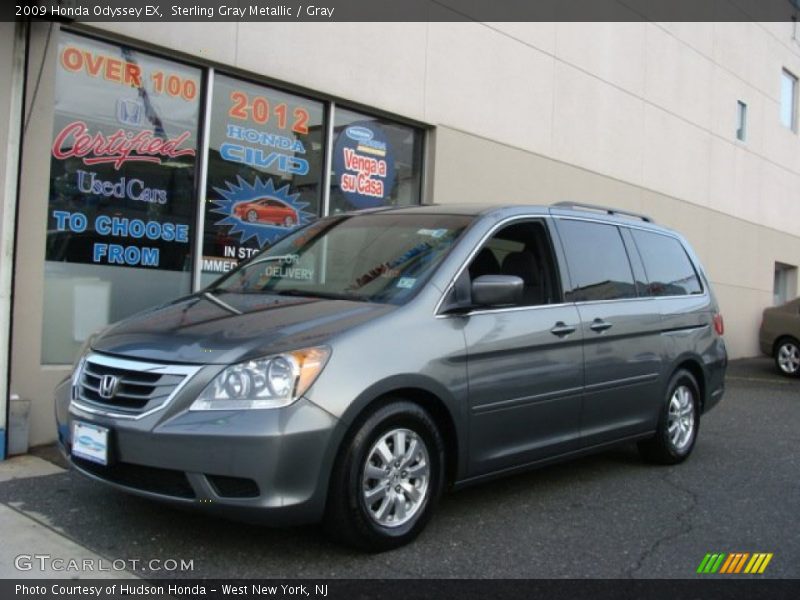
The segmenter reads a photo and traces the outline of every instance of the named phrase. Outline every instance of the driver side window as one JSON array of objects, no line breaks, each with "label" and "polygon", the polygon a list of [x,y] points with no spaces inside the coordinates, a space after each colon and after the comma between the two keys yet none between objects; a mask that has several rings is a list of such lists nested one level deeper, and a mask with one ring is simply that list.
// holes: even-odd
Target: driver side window
[{"label": "driver side window", "polygon": [[471,282],[483,275],[510,275],[518,277],[523,281],[523,295],[519,306],[535,306],[561,302],[559,282],[556,272],[549,236],[543,223],[536,221],[525,221],[506,226],[489,239],[470,263],[468,270]]}]

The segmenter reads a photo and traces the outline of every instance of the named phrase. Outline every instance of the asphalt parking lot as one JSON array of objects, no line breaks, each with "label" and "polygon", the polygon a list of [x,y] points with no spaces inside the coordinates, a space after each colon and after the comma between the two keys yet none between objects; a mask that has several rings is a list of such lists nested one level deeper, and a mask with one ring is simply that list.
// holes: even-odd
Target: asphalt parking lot
[{"label": "asphalt parking lot", "polygon": [[800,381],[779,377],[767,359],[733,362],[723,403],[702,420],[698,445],[689,461],[677,467],[655,467],[642,463],[634,447],[627,446],[596,456],[485,484],[446,496],[427,531],[411,546],[380,555],[361,555],[328,542],[317,528],[267,529],[183,512],[108,489],[70,472],[0,483],[0,502],[37,519],[107,559],[193,559],[194,572],[136,573],[141,576],[202,577],[317,577],[378,578],[412,577],[461,578],[541,578],[582,577],[615,578],[694,578],[697,567],[707,552],[770,552],[775,554],[763,577],[800,578],[800,537],[797,524],[800,490]]}]

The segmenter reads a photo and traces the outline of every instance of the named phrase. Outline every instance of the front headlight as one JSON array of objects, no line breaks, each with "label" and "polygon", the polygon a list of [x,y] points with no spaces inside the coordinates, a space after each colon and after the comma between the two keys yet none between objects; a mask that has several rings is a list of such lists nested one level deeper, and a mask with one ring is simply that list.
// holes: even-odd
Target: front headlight
[{"label": "front headlight", "polygon": [[228,367],[213,380],[209,384],[192,404],[189,410],[221,410],[278,408],[289,405],[305,393],[315,380],[324,367],[330,355],[330,349],[323,347],[315,347],[244,362]]}]

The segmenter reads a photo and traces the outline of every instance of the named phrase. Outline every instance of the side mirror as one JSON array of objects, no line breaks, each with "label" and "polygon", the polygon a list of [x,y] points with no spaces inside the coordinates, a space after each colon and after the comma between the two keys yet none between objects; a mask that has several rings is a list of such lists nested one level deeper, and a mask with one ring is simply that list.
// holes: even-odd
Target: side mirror
[{"label": "side mirror", "polygon": [[472,304],[479,306],[504,306],[518,304],[522,299],[524,283],[520,277],[508,275],[484,275],[477,278],[472,282],[471,291]]}]

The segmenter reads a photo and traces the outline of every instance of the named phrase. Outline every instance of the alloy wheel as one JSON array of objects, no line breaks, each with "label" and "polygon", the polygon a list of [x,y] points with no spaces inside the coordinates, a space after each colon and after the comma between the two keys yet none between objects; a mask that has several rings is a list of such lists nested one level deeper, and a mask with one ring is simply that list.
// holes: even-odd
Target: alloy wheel
[{"label": "alloy wheel", "polygon": [[424,505],[428,494],[430,478],[430,461],[427,447],[422,438],[410,429],[398,428],[381,435],[367,454],[363,471],[362,486],[363,501],[372,520],[384,527],[399,527],[412,519]]},{"label": "alloy wheel", "polygon": [[668,414],[668,434],[670,442],[677,452],[683,451],[691,442],[693,438],[695,427],[695,408],[692,390],[687,385],[680,385],[676,387],[670,400]]},{"label": "alloy wheel", "polygon": [[793,342],[784,342],[779,348],[777,354],[777,360],[779,367],[784,373],[792,375],[796,374],[800,369],[800,348]]}]

